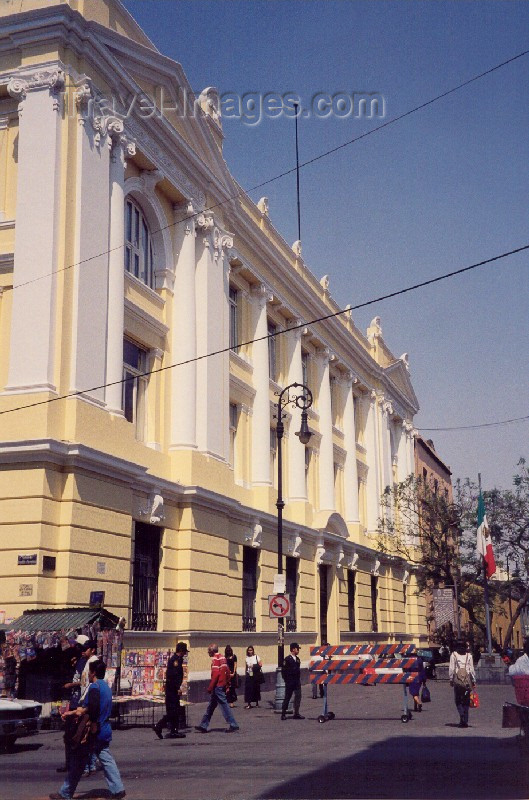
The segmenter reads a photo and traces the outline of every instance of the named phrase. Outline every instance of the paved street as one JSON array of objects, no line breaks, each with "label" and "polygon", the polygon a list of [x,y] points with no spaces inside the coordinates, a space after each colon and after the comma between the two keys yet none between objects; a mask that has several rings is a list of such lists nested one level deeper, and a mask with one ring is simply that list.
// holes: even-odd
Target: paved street
[{"label": "paved street", "polygon": [[[215,712],[212,730],[205,736],[191,729],[184,741],[158,741],[150,730],[136,729],[115,732],[112,746],[130,800],[194,800],[258,798],[430,798],[529,798],[529,771],[527,755],[521,758],[515,738],[517,731],[501,729],[501,708],[504,700],[515,700],[511,686],[480,686],[481,709],[472,711],[469,730],[457,729],[458,719],[450,687],[444,682],[431,682],[432,701],[406,725],[400,722],[402,687],[330,687],[329,698],[337,719],[324,724],[316,723],[322,701],[310,699],[310,687],[304,687],[302,709],[307,718],[303,721],[282,721],[267,708],[271,695],[263,696],[263,709],[244,710],[241,701],[235,709],[241,732],[226,736],[220,712]],[[20,740],[14,753],[1,753],[2,776],[0,794],[2,800],[35,800],[59,789],[60,777],[54,770],[64,758],[60,733],[43,733],[31,739]],[[89,799],[109,797],[102,772],[82,781],[76,797]],[[205,705],[199,704],[190,709],[190,722],[197,725]]]}]

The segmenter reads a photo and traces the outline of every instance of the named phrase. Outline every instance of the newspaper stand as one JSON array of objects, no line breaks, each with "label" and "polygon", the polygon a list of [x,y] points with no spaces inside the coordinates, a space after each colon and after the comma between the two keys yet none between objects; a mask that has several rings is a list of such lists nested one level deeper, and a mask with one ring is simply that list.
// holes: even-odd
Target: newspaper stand
[{"label": "newspaper stand", "polygon": [[411,671],[418,671],[419,663],[415,655],[416,647],[412,644],[382,644],[378,645],[350,645],[311,647],[311,660],[309,666],[309,676],[311,684],[323,685],[323,712],[318,718],[318,722],[322,723],[335,718],[335,713],[328,711],[328,684],[356,684],[373,686],[379,684],[398,684],[403,686],[403,707],[400,719],[406,724],[412,716],[408,706],[408,685],[413,681],[415,676]]}]

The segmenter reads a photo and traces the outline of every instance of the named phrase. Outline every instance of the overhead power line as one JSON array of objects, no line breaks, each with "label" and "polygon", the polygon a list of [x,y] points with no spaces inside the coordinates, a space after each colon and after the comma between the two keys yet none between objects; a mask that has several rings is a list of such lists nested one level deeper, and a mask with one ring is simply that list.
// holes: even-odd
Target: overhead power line
[{"label": "overhead power line", "polygon": [[[465,267],[450,272],[358,304],[349,308],[343,309],[300,324],[240,343],[232,347],[227,347],[170,365],[164,366],[138,374],[136,378],[146,377],[222,354],[262,341],[276,337],[297,329],[307,327],[374,304],[462,274],[529,249],[529,244],[522,246],[501,254]],[[112,386],[125,383],[126,378],[106,383],[44,400],[0,411],[0,416],[10,413],[47,404],[58,401],[80,396]]]},{"label": "overhead power line", "polygon": [[[394,117],[362,134],[323,152],[299,164],[299,169],[304,168],[386,128],[433,104],[525,56],[529,54],[529,50],[525,50],[466,80],[438,95]],[[113,252],[124,249],[125,243],[80,260],[61,268],[13,286],[12,290],[22,288],[45,278],[65,272],[75,267],[98,259]],[[261,188],[295,172],[298,167],[293,167],[245,190],[241,190],[219,202],[210,206],[200,213],[210,212],[237,198]],[[151,235],[165,231],[194,218],[197,214],[191,214],[176,222],[173,222],[151,231]]]},{"label": "overhead power line", "polygon": [[422,432],[428,432],[435,431],[439,432],[446,431],[451,431],[475,429],[498,426],[529,420],[529,416],[523,416],[525,417],[515,418],[499,421],[470,425],[448,427],[420,428],[416,429]]}]

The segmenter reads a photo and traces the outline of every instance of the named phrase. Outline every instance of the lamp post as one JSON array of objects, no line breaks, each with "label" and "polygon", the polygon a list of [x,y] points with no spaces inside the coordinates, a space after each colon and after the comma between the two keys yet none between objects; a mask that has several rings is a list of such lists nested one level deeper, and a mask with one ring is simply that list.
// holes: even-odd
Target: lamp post
[{"label": "lamp post", "polygon": [[[313,397],[309,388],[303,384],[295,382],[284,388],[279,394],[277,404],[277,425],[276,429],[277,443],[277,473],[278,483],[276,509],[277,507],[277,515],[278,565],[277,570],[278,575],[283,575],[283,509],[285,504],[283,499],[282,450],[282,441],[284,434],[283,411],[289,405],[293,405],[301,409],[301,423],[300,430],[295,433],[299,438],[300,442],[305,445],[309,442],[312,434],[309,429],[307,419],[307,413],[313,402]],[[278,656],[276,678],[276,687],[275,710],[280,712],[284,693],[284,684],[282,680],[281,669],[284,658],[284,617],[278,617]],[[282,596],[285,592],[278,592]],[[292,395],[290,390],[294,390]]]}]

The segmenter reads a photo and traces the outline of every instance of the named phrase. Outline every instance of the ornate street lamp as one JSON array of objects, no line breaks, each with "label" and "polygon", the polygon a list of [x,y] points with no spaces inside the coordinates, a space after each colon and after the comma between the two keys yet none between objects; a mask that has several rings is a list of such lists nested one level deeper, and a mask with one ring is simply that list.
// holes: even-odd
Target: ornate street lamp
[{"label": "ornate street lamp", "polygon": [[[288,405],[293,405],[301,409],[301,423],[300,430],[295,433],[303,445],[308,444],[312,435],[308,426],[307,413],[313,402],[313,397],[309,388],[302,383],[293,383],[283,389],[279,394],[277,404],[277,425],[276,429],[277,441],[277,469],[278,485],[276,506],[277,514],[278,564],[277,569],[278,576],[283,574],[283,514],[284,502],[283,497],[282,454],[282,441],[284,434],[283,411]],[[284,683],[282,679],[281,670],[284,658],[284,618],[278,617],[278,663],[276,675],[276,687],[275,710],[280,712],[284,694]],[[277,594],[284,595],[283,591]]]}]

